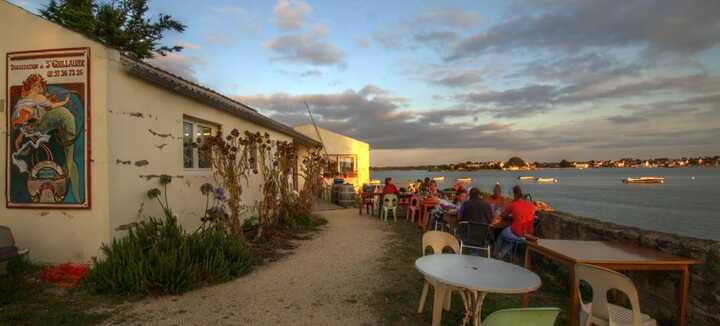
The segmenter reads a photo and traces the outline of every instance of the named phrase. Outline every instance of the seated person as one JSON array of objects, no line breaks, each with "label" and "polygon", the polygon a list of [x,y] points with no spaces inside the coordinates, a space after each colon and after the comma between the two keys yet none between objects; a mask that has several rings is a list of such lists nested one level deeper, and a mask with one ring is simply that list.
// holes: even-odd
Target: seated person
[{"label": "seated person", "polygon": [[502,196],[502,192],[500,184],[496,184],[493,189],[493,194],[487,198],[486,197],[486,201],[493,207],[493,209],[501,208],[502,209],[505,205],[505,200]]},{"label": "seated person", "polygon": [[524,198],[521,188],[516,185],[513,189],[513,193],[514,199],[505,209],[501,215],[502,218],[508,218],[512,217],[512,222],[510,226],[503,229],[500,233],[496,241],[495,254],[496,258],[501,258],[505,256],[512,247],[512,241],[523,241],[526,234],[533,235],[533,224],[535,212],[535,207],[533,203]]},{"label": "seated person", "polygon": [[398,189],[395,185],[392,178],[388,176],[385,180],[385,185],[383,189],[383,195],[388,194],[394,194],[398,196],[400,195],[400,193]]},{"label": "seated person", "polygon": [[430,181],[427,188],[427,193],[424,195],[427,197],[432,197],[437,200],[445,198],[444,194],[440,191],[438,189],[437,181],[433,180],[431,181]]},{"label": "seated person", "polygon": [[458,181],[457,181],[453,184],[452,189],[453,191],[458,192],[462,190],[465,190],[464,184],[462,182]]},{"label": "seated person", "polygon": [[474,187],[470,192],[468,200],[463,203],[458,210],[458,217],[459,221],[469,221],[490,224],[493,219],[492,209],[488,203],[480,198],[480,190]]},{"label": "seated person", "polygon": [[455,197],[452,203],[459,207],[466,201],[468,196],[468,192],[466,190],[462,189],[458,191],[457,190]]}]

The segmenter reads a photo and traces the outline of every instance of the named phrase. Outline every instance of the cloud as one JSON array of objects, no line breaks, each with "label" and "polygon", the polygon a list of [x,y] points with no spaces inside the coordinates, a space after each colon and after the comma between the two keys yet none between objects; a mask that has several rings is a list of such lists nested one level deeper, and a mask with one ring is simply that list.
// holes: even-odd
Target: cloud
[{"label": "cloud", "polygon": [[524,141],[512,142],[518,137],[509,133],[509,125],[493,123],[470,123],[460,122],[448,123],[445,119],[460,118],[479,112],[478,110],[460,107],[420,112],[404,108],[408,99],[393,96],[389,91],[373,85],[368,85],[357,91],[350,89],[339,93],[294,95],[279,93],[268,95],[240,96],[236,99],[258,108],[272,117],[291,124],[305,123],[309,121],[303,103],[307,103],[311,106],[316,119],[321,126],[371,143],[374,148],[411,148],[416,147],[441,148],[451,145],[465,148],[480,147],[512,146],[519,148],[525,148],[532,145]]},{"label": "cloud", "polygon": [[456,32],[448,31],[431,31],[429,32],[422,32],[414,35],[413,37],[416,43],[441,48],[452,45],[458,41],[460,37]]},{"label": "cloud", "polygon": [[633,124],[641,122],[645,122],[649,120],[648,119],[643,117],[635,116],[612,116],[605,119],[609,121],[618,124]]},{"label": "cloud", "polygon": [[282,35],[266,43],[264,47],[279,55],[274,59],[298,63],[302,63],[319,66],[326,66],[344,63],[345,53],[323,38],[310,34],[302,34],[300,35],[293,34],[289,35]]},{"label": "cloud", "polygon": [[305,21],[305,17],[312,11],[312,7],[302,0],[278,0],[273,10],[275,23],[278,28],[286,30],[293,30],[302,28]]},{"label": "cloud", "polygon": [[485,31],[464,39],[458,46],[450,60],[479,55],[492,51],[504,52],[516,49],[553,49],[574,52],[584,48],[610,48],[641,47],[652,53],[662,53],[666,52],[686,54],[692,54],[720,44],[720,26],[717,22],[717,17],[720,12],[720,2],[696,0],[690,1],[661,0],[655,1],[627,1],[621,2],[572,0],[563,1],[561,5],[547,5],[547,2],[538,2],[534,5],[544,5],[537,14],[528,14],[517,16],[496,25]]},{"label": "cloud", "polygon": [[475,26],[482,22],[482,17],[479,12],[465,9],[451,8],[447,8],[443,9],[432,9],[421,12],[418,16],[411,20],[412,23],[425,25],[429,24],[460,29],[470,28]]},{"label": "cloud", "polygon": [[471,85],[479,83],[483,80],[481,71],[476,69],[467,70],[463,70],[457,69],[445,73],[430,79],[430,82],[434,84],[441,85],[449,87],[462,87]]},{"label": "cloud", "polygon": [[571,106],[606,101],[626,102],[632,99],[644,98],[650,95],[674,95],[684,97],[700,94],[715,94],[720,87],[720,77],[703,74],[652,78],[629,81],[610,85],[592,83],[563,86],[547,84],[532,84],[500,91],[494,91],[472,92],[454,95],[454,99],[461,103],[466,103],[478,105],[487,105],[495,117],[502,118],[524,117],[546,112],[565,106]]},{"label": "cloud", "polygon": [[157,55],[153,58],[147,60],[148,63],[191,81],[196,82],[198,81],[197,76],[197,67],[205,65],[205,62],[197,56],[191,56],[174,52],[169,52],[165,56]]}]

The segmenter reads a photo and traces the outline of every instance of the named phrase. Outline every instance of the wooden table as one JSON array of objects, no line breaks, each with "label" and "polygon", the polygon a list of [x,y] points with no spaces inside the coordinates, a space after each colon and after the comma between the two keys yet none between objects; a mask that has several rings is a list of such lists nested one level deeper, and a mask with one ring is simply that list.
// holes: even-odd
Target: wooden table
[{"label": "wooden table", "polygon": [[440,325],[445,300],[449,298],[447,292],[450,288],[461,289],[465,304],[465,317],[463,321],[463,326],[471,322],[476,326],[481,326],[481,311],[484,298],[487,293],[497,293],[514,294],[527,293],[538,289],[541,285],[541,280],[538,275],[519,266],[507,263],[496,259],[473,256],[452,254],[438,254],[424,256],[416,260],[415,266],[435,288],[434,294],[432,326]]},{"label": "wooden table", "polygon": [[[570,276],[569,325],[574,326],[578,324],[579,301],[578,284],[575,280],[575,265],[580,263],[599,266],[618,271],[642,270],[659,271],[678,271],[682,273],[677,293],[678,302],[677,315],[677,325],[682,326],[686,325],[687,306],[689,283],[689,265],[698,264],[698,260],[673,255],[648,248],[608,241],[588,241],[539,239],[535,242],[527,241],[524,263],[527,269],[531,269],[531,253],[536,253],[568,265]],[[523,305],[526,306],[528,302],[528,294],[523,296]]]}]

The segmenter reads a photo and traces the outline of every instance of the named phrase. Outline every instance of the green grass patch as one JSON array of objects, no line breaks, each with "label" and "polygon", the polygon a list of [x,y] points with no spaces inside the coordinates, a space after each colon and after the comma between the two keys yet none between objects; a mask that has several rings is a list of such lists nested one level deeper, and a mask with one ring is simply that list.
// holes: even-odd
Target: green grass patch
[{"label": "green grass patch", "polygon": [[[428,294],[423,314],[416,313],[424,281],[424,277],[415,269],[414,261],[421,256],[421,232],[415,225],[400,221],[391,225],[392,235],[382,259],[382,267],[383,289],[378,291],[370,304],[380,317],[383,325],[399,326],[404,325],[430,325],[432,320],[433,294],[432,286]],[[543,279],[543,287],[531,295],[530,306],[547,307],[560,307],[566,311],[567,297],[567,289],[545,284]],[[489,293],[485,298],[482,311],[483,319],[490,313],[500,309],[515,308],[520,307],[521,295],[508,295]],[[461,324],[464,314],[463,302],[459,295],[455,293],[452,298],[451,311],[443,312],[442,325],[457,325]],[[563,311],[556,325],[566,325],[565,316]]]}]

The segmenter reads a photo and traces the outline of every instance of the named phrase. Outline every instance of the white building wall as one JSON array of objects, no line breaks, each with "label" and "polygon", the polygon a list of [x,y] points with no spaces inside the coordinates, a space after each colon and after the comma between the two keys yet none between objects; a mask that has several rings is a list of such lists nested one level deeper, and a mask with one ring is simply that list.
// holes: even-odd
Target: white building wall
[{"label": "white building wall", "polygon": [[[89,47],[91,51],[91,156],[88,163],[91,168],[91,208],[70,210],[30,209],[9,209],[5,207],[6,193],[2,191],[0,207],[0,225],[11,226],[18,246],[30,249],[32,258],[48,262],[77,261],[89,261],[92,256],[98,255],[101,244],[110,242],[113,236],[124,236],[126,231],[116,231],[117,226],[138,221],[146,216],[162,217],[158,204],[146,198],[146,191],[159,186],[158,177],[147,178],[148,175],[168,174],[174,178],[168,188],[169,202],[186,229],[192,232],[198,225],[205,205],[199,189],[204,182],[217,183],[211,171],[190,171],[183,169],[182,152],[182,124],[184,115],[218,124],[225,133],[233,129],[268,132],[273,139],[290,141],[291,137],[264,128],[225,112],[170,91],[130,75],[123,69],[119,53],[81,35],[56,25],[5,1],[0,1],[0,54],[2,61],[0,75],[5,76],[6,52],[79,47]],[[252,206],[261,196],[259,178],[254,176],[244,188],[243,202]],[[0,78],[0,132],[7,140],[5,78]],[[0,141],[0,153],[6,154],[6,140]],[[5,172],[0,174],[0,183],[5,187]],[[7,160],[3,158],[2,169],[6,168]],[[147,165],[135,164],[140,161],[147,161]]]},{"label": "white building wall", "polygon": [[[79,34],[71,32],[5,1],[0,1],[0,77],[0,133],[4,139],[0,143],[0,152],[3,156],[0,179],[3,189],[0,199],[0,225],[6,225],[11,227],[18,245],[30,249],[33,257],[40,260],[57,262],[69,260],[86,260],[98,253],[101,243],[109,241],[108,194],[108,177],[107,101],[106,83],[109,51],[103,46]],[[70,210],[6,208],[7,195],[5,191],[7,155],[6,140],[8,134],[6,116],[6,53],[11,52],[75,47],[89,47],[91,51],[91,101],[90,105],[91,119],[91,156],[88,163],[91,169],[91,208]]]},{"label": "white building wall", "polygon": [[[290,137],[267,129],[160,87],[126,73],[121,65],[113,61],[110,70],[109,116],[110,176],[113,183],[110,189],[110,220],[114,235],[122,235],[125,231],[113,231],[120,225],[137,221],[145,216],[162,217],[162,212],[157,202],[146,199],[147,190],[157,187],[161,189],[157,177],[146,176],[170,175],[174,179],[168,187],[169,202],[175,214],[188,230],[197,229],[204,209],[205,201],[200,192],[200,186],[207,182],[220,186],[220,180],[216,181],[211,170],[187,170],[183,168],[183,118],[188,117],[217,125],[226,135],[234,128],[252,131],[268,132],[273,139],[291,141]],[[252,176],[248,185],[244,184],[243,205],[253,205],[260,197],[260,176]],[[147,165],[137,166],[137,161],[147,161]]]}]

